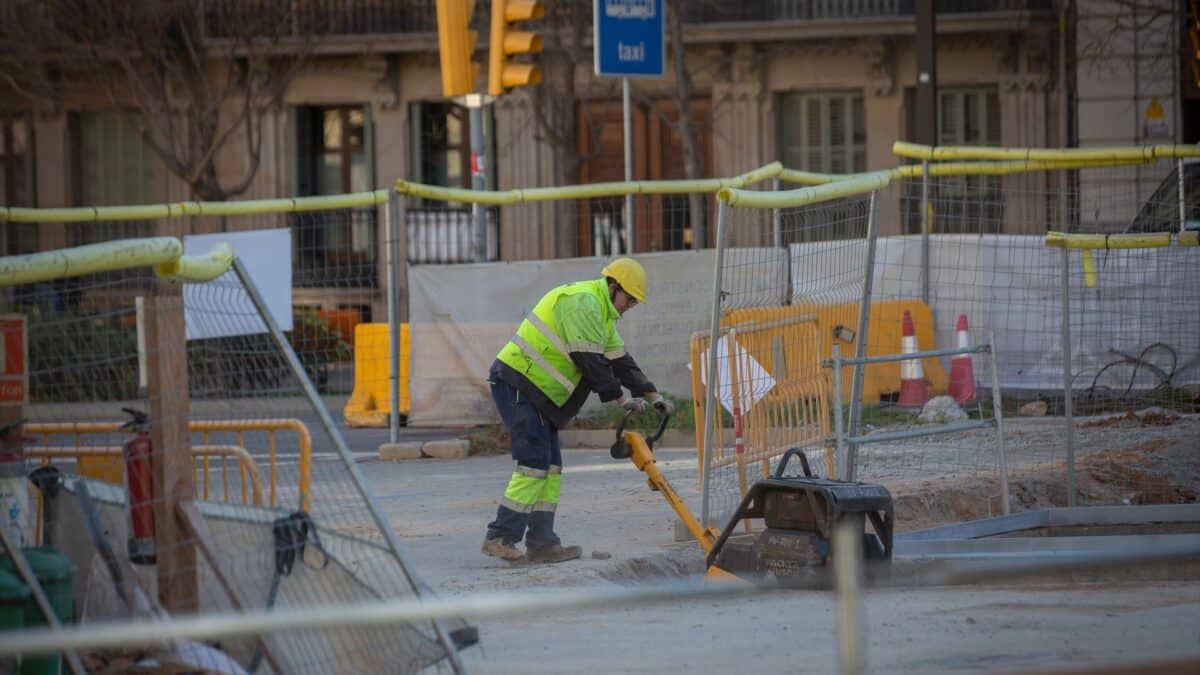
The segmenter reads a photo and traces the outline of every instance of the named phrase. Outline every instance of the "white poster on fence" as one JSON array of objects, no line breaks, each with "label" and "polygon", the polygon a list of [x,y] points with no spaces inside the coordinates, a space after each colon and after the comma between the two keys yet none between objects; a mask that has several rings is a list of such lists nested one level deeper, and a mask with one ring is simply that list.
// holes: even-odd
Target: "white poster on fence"
[{"label": "white poster on fence", "polygon": [[[184,255],[195,256],[207,254],[217,243],[228,243],[247,269],[250,277],[264,299],[272,317],[282,331],[292,330],[292,290],[291,229],[277,229],[184,236]],[[265,333],[267,329],[234,271],[230,270],[216,280],[205,283],[187,283],[183,288],[187,340]]]},{"label": "white poster on fence", "polygon": [[[732,413],[737,406],[740,413],[745,413],[774,388],[776,381],[748,351],[743,348],[734,340],[732,345],[733,359],[730,358],[730,337],[726,335],[718,339],[717,355],[718,400],[726,410]],[[700,360],[700,379],[706,388],[708,384],[707,369],[708,355],[704,354]],[[737,379],[739,383],[736,402],[730,365],[732,361],[736,369]]]}]

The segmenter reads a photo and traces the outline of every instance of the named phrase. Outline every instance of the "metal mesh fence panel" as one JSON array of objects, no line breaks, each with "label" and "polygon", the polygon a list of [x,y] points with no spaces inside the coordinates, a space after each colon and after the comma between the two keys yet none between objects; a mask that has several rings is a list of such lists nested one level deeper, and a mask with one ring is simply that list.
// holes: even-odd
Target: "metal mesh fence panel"
[{"label": "metal mesh fence panel", "polygon": [[[911,238],[881,241],[874,305],[919,297],[931,308],[933,344],[923,343],[921,349],[954,346],[959,317],[966,317],[971,342],[992,342],[1006,420],[1004,436],[1009,465],[1018,493],[1040,479],[1056,485],[1054,499],[1066,504],[1068,484],[1083,503],[1109,503],[1132,500],[1172,501],[1179,498],[1169,485],[1183,486],[1188,480],[1178,465],[1179,442],[1197,431],[1190,420],[1175,415],[1196,411],[1197,400],[1190,392],[1200,373],[1196,368],[1200,339],[1195,248],[1176,247],[1066,252],[1045,248],[1044,233],[1051,230],[1078,233],[1180,232],[1181,206],[1174,161],[1145,165],[1044,172],[987,178],[992,188],[970,194],[962,189],[964,177],[933,177],[925,188],[918,179],[896,186],[904,201],[919,203],[923,189],[929,194],[931,235],[921,245],[926,252],[913,255]],[[930,438],[917,449],[897,445],[866,449],[860,454],[864,476],[958,474],[986,477],[994,471],[997,449],[993,434],[976,430],[963,437]],[[925,374],[935,394],[945,392],[954,367],[952,359],[926,360]],[[973,371],[982,400],[992,375],[989,358],[973,356]],[[958,195],[955,209],[937,208],[945,194]],[[1074,421],[1064,421],[1069,380]],[[1070,346],[1070,366],[1064,379],[1064,342]],[[1164,447],[1160,457],[1141,452],[1147,445]],[[1169,411],[1147,417],[1139,412],[1157,406]],[[965,405],[970,414],[988,416],[990,403],[976,411]],[[1042,407],[1051,418],[1029,418]]]},{"label": "metal mesh fence panel", "polygon": [[[737,506],[750,482],[771,472],[774,461],[792,446],[805,449],[818,475],[835,476],[835,459],[831,444],[831,380],[821,363],[828,358],[836,336],[855,329],[866,251],[863,238],[868,224],[870,197],[855,197],[777,213],[745,211],[730,220],[734,223],[726,238],[744,241],[757,235],[767,246],[728,249],[721,272],[721,331],[716,354],[717,392],[724,433],[715,435],[707,465],[706,502],[710,516],[718,523]],[[692,337],[693,371],[704,374],[694,379],[693,390],[697,400],[703,400],[710,342],[707,332]],[[697,419],[697,436],[703,439],[704,419]]]},{"label": "metal mesh fence panel", "polygon": [[[958,398],[956,411],[943,412],[938,422],[994,418],[991,385],[994,375],[1002,391],[1003,435],[984,429],[857,447],[856,479],[881,482],[898,493],[923,492],[934,478],[985,501],[981,511],[962,512],[962,518],[999,513],[1000,443],[1005,445],[1015,507],[1194,500],[1188,453],[1195,451],[1197,394],[1200,334],[1196,247],[1172,247],[1086,251],[1046,248],[1047,231],[1113,234],[1182,231],[1200,220],[1191,164],[1166,161],[1144,165],[986,176],[940,176],[898,181],[880,192],[878,232],[874,261],[867,334],[856,336],[868,243],[844,214],[853,199],[778,210],[773,242],[788,244],[789,310],[807,308],[819,318],[814,353],[827,360],[829,345],[839,344],[843,357],[852,356],[863,339],[867,356],[901,353],[905,313],[914,321],[916,349],[951,348],[964,338],[969,344],[990,343],[995,355],[977,354],[958,362],[949,356],[920,359],[918,373],[928,398],[949,394]],[[859,425],[849,435],[911,430],[930,423],[906,408],[902,364],[871,364],[864,369]],[[736,492],[737,481],[723,476],[722,460],[730,439],[718,438],[713,450],[708,495],[716,515]],[[728,256],[723,269],[722,326],[735,313],[731,302],[745,291],[743,261]],[[842,404],[850,404],[852,367],[844,369]],[[952,379],[965,372],[971,386],[952,386]],[[1070,348],[1070,365],[1064,377],[1065,344]],[[1069,392],[1073,419],[1066,419]]]},{"label": "metal mesh fence panel", "polygon": [[[266,297],[285,299],[275,316],[303,371],[299,378],[232,272],[210,283],[183,285],[175,299],[161,296],[163,283],[142,272],[103,273],[15,289],[5,309],[26,315],[29,323],[30,385],[26,433],[39,441],[26,450],[32,463],[53,463],[66,474],[65,497],[55,498],[58,521],[38,537],[67,551],[80,570],[76,614],[85,619],[122,619],[145,614],[121,600],[114,588],[161,598],[173,609],[205,612],[238,609],[296,612],[330,603],[411,597],[426,589],[381,525],[370,494],[352,468],[354,451],[376,450],[387,430],[340,431],[323,425],[323,412],[337,418],[352,386],[353,330],[379,305],[381,260],[375,208],[264,215],[175,219],[158,226],[184,230],[186,253],[205,253],[213,242],[245,230],[268,238],[236,247]],[[220,647],[245,668],[260,663],[258,672],[410,672],[447,665],[445,633],[427,622],[366,630],[337,628],[225,640]],[[174,476],[171,494],[194,494],[192,517],[166,518],[160,494],[143,501],[126,497],[146,474],[124,472],[121,445],[135,434],[121,428],[125,407],[153,414],[149,428],[180,429],[189,446],[152,447],[150,466]],[[151,507],[158,536],[154,565],[133,562],[146,547],[143,525],[128,516],[138,504]],[[81,537],[90,508],[99,527]],[[110,566],[101,554],[105,543],[116,553]],[[104,224],[88,237],[104,240]],[[96,664],[119,655],[94,654]],[[91,508],[75,496],[88,491]],[[115,585],[112,570],[127,583]]]}]

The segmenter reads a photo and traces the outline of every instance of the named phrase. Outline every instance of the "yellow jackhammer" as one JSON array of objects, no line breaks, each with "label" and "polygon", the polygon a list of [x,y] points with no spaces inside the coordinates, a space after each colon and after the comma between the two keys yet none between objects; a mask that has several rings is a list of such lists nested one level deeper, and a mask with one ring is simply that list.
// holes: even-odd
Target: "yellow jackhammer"
[{"label": "yellow jackhammer", "polygon": [[[610,454],[615,459],[631,459],[635,466],[647,475],[650,488],[661,493],[705,552],[708,578],[738,579],[770,575],[781,578],[803,575],[807,569],[828,565],[831,552],[832,531],[839,522],[849,521],[862,532],[862,556],[869,560],[891,561],[894,516],[891,494],[881,485],[820,478],[813,475],[805,455],[799,448],[793,448],[784,453],[771,477],[762,479],[748,489],[736,511],[722,530],[703,526],[664,477],[656,462],[653,447],[667,428],[670,416],[663,416],[657,432],[647,438],[639,432],[625,430],[629,417],[628,412],[618,425]],[[766,529],[758,533],[734,535],[737,524],[745,519],[762,519]],[[791,457],[799,460],[803,474],[790,477],[786,471]]]},{"label": "yellow jackhammer", "polygon": [[[694,515],[686,503],[675,491],[662,473],[656,462],[652,446],[661,438],[670,420],[670,415],[663,415],[658,430],[648,438],[638,431],[626,431],[625,427],[632,412],[627,412],[619,423],[616,432],[616,439],[610,450],[610,455],[615,459],[631,459],[637,469],[646,473],[650,489],[659,492],[667,501],[699,544],[707,557],[711,551],[721,532],[713,528],[705,528]],[[737,578],[736,576],[714,565],[710,565],[705,577],[718,578]]]}]

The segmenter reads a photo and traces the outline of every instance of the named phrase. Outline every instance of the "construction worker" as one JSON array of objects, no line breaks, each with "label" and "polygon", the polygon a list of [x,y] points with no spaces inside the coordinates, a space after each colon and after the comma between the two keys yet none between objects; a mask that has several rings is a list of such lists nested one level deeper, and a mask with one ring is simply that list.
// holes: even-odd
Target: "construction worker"
[{"label": "construction worker", "polygon": [[[567,283],[546,293],[522,322],[513,338],[501,349],[489,372],[490,391],[511,438],[511,455],[517,463],[494,519],[488,526],[482,553],[509,561],[560,562],[581,557],[580,546],[563,546],[553,527],[562,481],[562,461],[558,430],[576,415],[593,390],[603,402],[612,402],[628,411],[644,411],[648,400],[662,415],[673,413],[673,404],[660,395],[625,349],[614,322],[645,299],[647,286],[644,268],[632,258],[618,258],[602,268],[600,279]],[[526,554],[516,547],[524,539]]]}]

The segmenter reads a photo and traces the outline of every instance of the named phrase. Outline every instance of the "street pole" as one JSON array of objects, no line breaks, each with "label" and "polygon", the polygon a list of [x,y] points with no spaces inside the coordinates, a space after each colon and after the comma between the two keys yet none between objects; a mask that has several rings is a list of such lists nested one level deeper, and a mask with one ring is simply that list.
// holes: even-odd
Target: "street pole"
[{"label": "street pole", "polygon": [[[630,81],[627,77],[622,79],[623,121],[625,181],[630,183],[633,179],[633,168],[631,118],[631,90]],[[626,240],[626,248],[625,253],[633,253],[635,248],[634,199],[633,194],[627,194],[625,198],[625,215],[624,219]]]},{"label": "street pole", "polygon": [[916,0],[915,8],[916,20],[916,57],[917,65],[916,108],[917,118],[916,122],[917,142],[934,147],[938,144],[937,127],[936,18],[934,7],[934,0]]},{"label": "street pole", "polygon": [[[485,140],[483,130],[483,111],[486,104],[483,96],[478,94],[469,94],[465,97],[469,113],[470,139],[470,166],[473,190],[480,191],[487,189],[486,174],[487,165]],[[472,204],[472,212],[474,236],[474,255],[476,262],[485,262],[488,257],[488,246],[485,208],[477,202]]]}]

